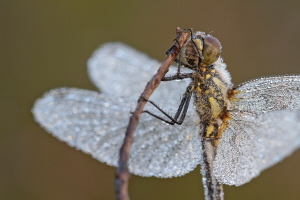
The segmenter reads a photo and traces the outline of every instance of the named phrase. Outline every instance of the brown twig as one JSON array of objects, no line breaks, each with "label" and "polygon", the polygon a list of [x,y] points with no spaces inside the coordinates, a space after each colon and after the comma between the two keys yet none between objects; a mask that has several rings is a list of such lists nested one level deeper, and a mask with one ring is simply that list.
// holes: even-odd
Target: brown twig
[{"label": "brown twig", "polygon": [[138,104],[130,119],[125,135],[124,141],[122,146],[120,150],[120,156],[117,170],[116,175],[115,185],[116,189],[117,197],[118,200],[130,200],[128,191],[129,179],[130,175],[128,169],[128,162],[130,155],[130,151],[134,138],[134,133],[138,124],[141,114],[146,103],[145,99],[149,99],[150,96],[158,86],[163,78],[167,72],[169,67],[173,62],[179,53],[181,49],[186,42],[190,35],[190,31],[181,30],[179,27],[176,30],[176,34],[177,36],[176,41],[170,50],[167,56],[161,66],[156,73],[148,83],[144,90],[144,91],[141,95],[142,98],[138,99]]}]

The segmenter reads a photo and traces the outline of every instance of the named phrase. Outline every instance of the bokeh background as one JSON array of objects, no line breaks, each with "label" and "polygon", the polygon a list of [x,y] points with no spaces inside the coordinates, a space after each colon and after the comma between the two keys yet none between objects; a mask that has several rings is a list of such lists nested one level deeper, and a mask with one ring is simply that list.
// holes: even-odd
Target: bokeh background
[{"label": "bokeh background", "polygon": [[[1,75],[0,94],[1,98],[0,155],[0,199],[9,200],[21,199],[26,200],[78,200],[85,199],[89,200],[114,199],[114,168],[101,163],[89,156],[68,146],[49,135],[34,122],[31,111],[34,101],[49,89],[65,86],[97,90],[88,79],[86,71],[86,61],[99,44],[111,41],[121,41],[157,59],[162,60],[174,37],[176,27],[192,28],[210,33],[219,39],[223,46],[223,57],[236,84],[261,76],[283,74],[299,74],[300,24],[300,1],[240,1],[236,0],[222,1],[179,0],[175,1],[149,0],[108,1],[96,0],[83,1],[79,0],[54,0],[50,1],[28,0],[0,0],[0,63]],[[225,186],[225,199],[273,199],[300,199],[299,185],[300,181],[300,151],[297,151],[289,158],[262,173],[258,178],[240,187]],[[183,177],[168,179],[146,178],[132,176],[130,184],[131,199],[135,200],[140,199],[203,199],[202,183],[199,168]]]}]

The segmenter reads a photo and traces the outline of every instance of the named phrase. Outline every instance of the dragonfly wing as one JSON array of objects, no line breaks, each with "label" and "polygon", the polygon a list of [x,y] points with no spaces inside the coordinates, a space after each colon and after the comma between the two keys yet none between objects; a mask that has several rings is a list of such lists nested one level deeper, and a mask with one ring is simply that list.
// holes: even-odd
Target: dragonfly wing
[{"label": "dragonfly wing", "polygon": [[[201,155],[201,143],[199,135],[199,131],[192,117],[190,116],[186,118],[183,124],[179,126],[177,125],[174,126],[168,125],[152,117],[147,121],[140,123],[135,138],[132,148],[129,168],[132,173],[142,176],[152,176],[165,178],[184,175],[192,170],[200,163]],[[151,129],[147,124],[152,124]]]},{"label": "dragonfly wing", "polygon": [[261,78],[252,80],[241,85],[236,88],[234,92],[236,94],[232,102],[232,106],[231,110],[237,110],[241,111],[254,113],[258,114],[278,110],[300,110],[300,75],[286,75],[282,76],[274,76]]},{"label": "dragonfly wing", "polygon": [[261,171],[279,162],[299,147],[300,143],[300,111],[274,111],[259,115],[245,112],[230,112],[231,118],[228,127],[222,135],[215,160],[213,164],[214,168],[214,172],[218,180],[225,184],[238,186],[250,181],[253,178],[259,175]]},{"label": "dragonfly wing", "polygon": [[[141,53],[130,47],[121,43],[106,43],[108,44],[101,45],[99,49],[96,50],[88,61],[88,71],[90,78],[97,87],[104,93],[122,96],[130,96],[134,93],[131,91],[141,92],[146,85],[149,80],[153,76],[160,65],[158,61],[151,59],[145,54]],[[136,100],[136,97],[133,99]]]},{"label": "dragonfly wing", "polygon": [[[92,154],[96,158],[110,165],[116,164],[116,157],[112,151],[113,150],[101,151],[106,148],[112,149],[119,148],[119,144],[123,137],[122,131],[129,118],[129,111],[127,103],[123,99],[117,98],[109,98],[96,92],[78,89],[62,88],[52,90],[44,95],[42,98],[37,100],[33,108],[33,113],[37,122],[50,133],[71,146],[81,150],[86,153]],[[119,135],[114,135],[116,138],[116,143],[112,142],[108,144],[98,145],[101,140],[106,137],[108,132],[113,132],[119,130]]]},{"label": "dragonfly wing", "polygon": [[[73,147],[93,156],[95,159],[113,166],[117,165],[120,147],[123,142],[124,134],[129,120],[132,101],[116,97],[85,90],[62,88],[53,90],[48,93],[42,98],[36,101],[33,111],[36,121],[49,132],[61,140]],[[182,175],[190,171],[200,163],[200,143],[197,130],[194,122],[191,116],[187,118],[182,126],[169,126],[154,118],[143,114],[135,136],[135,138],[131,152],[132,154],[129,165],[131,172],[138,175],[145,176],[167,177],[178,176]]]},{"label": "dragonfly wing", "polygon": [[[147,83],[156,72],[158,69],[161,63],[134,49],[124,44],[115,42],[117,43],[109,43],[102,45],[96,50],[88,61],[88,71],[90,78],[93,82],[100,90],[104,94],[122,97],[126,97],[126,99],[136,102]],[[160,86],[158,87],[150,98],[154,102],[162,104],[166,110],[176,107],[178,107],[180,101],[180,97],[185,91],[188,84],[188,80],[181,80],[183,81],[162,82]],[[175,66],[171,66],[167,75],[175,74],[177,69]],[[165,99],[165,102],[161,101]]]}]

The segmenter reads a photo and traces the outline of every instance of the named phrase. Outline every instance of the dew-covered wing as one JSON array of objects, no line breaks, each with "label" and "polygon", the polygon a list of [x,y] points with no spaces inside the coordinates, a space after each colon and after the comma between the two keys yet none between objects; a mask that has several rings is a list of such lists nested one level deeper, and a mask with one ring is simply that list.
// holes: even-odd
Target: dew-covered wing
[{"label": "dew-covered wing", "polygon": [[[158,61],[151,59],[146,55],[128,46],[121,43],[107,43],[100,46],[93,54],[88,61],[88,73],[92,81],[103,93],[112,94],[119,94],[119,96],[131,96],[133,91],[142,91],[150,79],[156,72],[160,64]],[[133,99],[136,100],[136,97]]]},{"label": "dew-covered wing", "polygon": [[[103,93],[116,95],[136,101],[146,85],[151,78],[157,71],[161,64],[162,63],[150,58],[145,54],[138,51],[122,43],[114,42],[116,43],[107,43],[101,46],[96,50],[88,61],[88,71],[90,78],[93,82]],[[183,94],[188,83],[184,80],[182,81],[175,81],[171,83],[162,83],[163,87],[161,85],[157,90],[150,99],[154,100],[158,99],[164,99],[168,98],[170,102],[174,101],[178,106],[179,97]],[[168,73],[170,75],[175,73],[177,68],[173,66],[171,66]],[[177,95],[177,98],[169,98],[171,93],[175,93],[171,97]]]},{"label": "dew-covered wing", "polygon": [[[147,83],[156,72],[161,63],[134,49],[124,44],[116,42],[117,43],[109,43],[102,45],[96,50],[88,61],[88,70],[90,78],[103,94],[112,95],[125,98],[134,102],[136,102],[145,87]],[[178,107],[182,95],[185,91],[188,84],[189,84],[189,80],[181,80],[183,81],[162,82],[158,88],[157,88],[149,99],[163,106],[166,111],[168,111],[173,108]],[[167,75],[170,75],[176,73],[177,67],[171,66]],[[191,104],[189,112],[193,109]]]},{"label": "dew-covered wing", "polygon": [[238,86],[235,90],[235,95],[232,102],[232,106],[231,110],[237,110],[241,111],[254,113],[258,114],[278,110],[300,110],[300,75],[285,75],[283,76],[273,76],[256,79],[249,81]]},{"label": "dew-covered wing", "polygon": [[[135,102],[117,97],[86,90],[65,88],[51,90],[41,98],[36,101],[33,110],[34,115],[37,122],[50,133],[71,146],[81,150],[86,153],[91,154],[95,159],[113,166],[117,165],[119,149],[123,141],[124,133],[130,117],[130,109]],[[191,115],[187,118],[182,126],[169,126],[154,118],[143,114],[136,132],[133,146],[131,152],[130,166],[130,171],[135,174],[143,176],[170,177],[183,175],[192,170],[200,163],[200,143],[197,129]]]},{"label": "dew-covered wing", "polygon": [[231,118],[228,127],[222,135],[215,160],[213,164],[214,168],[214,172],[218,180],[225,184],[232,185],[241,185],[249,181],[253,178],[259,175],[261,171],[275,164],[283,159],[299,147],[300,143],[300,111],[274,111],[259,115],[245,112],[230,112]]}]

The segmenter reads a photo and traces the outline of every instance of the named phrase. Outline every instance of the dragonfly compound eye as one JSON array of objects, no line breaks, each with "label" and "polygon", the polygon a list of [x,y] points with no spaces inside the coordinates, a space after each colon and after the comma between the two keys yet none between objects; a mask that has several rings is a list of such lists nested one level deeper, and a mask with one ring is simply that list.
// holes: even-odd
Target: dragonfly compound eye
[{"label": "dragonfly compound eye", "polygon": [[204,38],[204,42],[203,49],[202,53],[204,57],[203,63],[207,65],[209,65],[213,63],[218,60],[219,57],[221,52],[222,47],[221,44],[217,38],[211,36],[207,36]]}]

